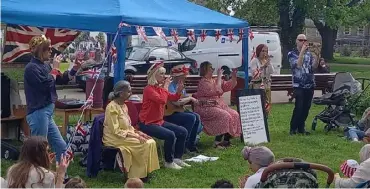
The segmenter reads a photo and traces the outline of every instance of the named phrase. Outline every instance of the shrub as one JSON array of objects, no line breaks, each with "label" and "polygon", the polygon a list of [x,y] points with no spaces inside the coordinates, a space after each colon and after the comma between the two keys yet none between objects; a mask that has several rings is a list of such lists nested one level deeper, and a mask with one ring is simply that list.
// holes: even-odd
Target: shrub
[{"label": "shrub", "polygon": [[[362,116],[363,112],[369,107],[370,107],[370,86],[366,89],[368,90],[363,91],[363,93],[360,97],[358,96],[359,94],[352,97],[349,101],[350,105],[352,105],[352,109],[353,113],[354,113],[358,116]],[[368,84],[365,84],[365,88],[367,85]],[[356,101],[357,99],[357,103]]]},{"label": "shrub", "polygon": [[341,56],[351,56],[352,51],[351,50],[349,46],[348,45],[344,45],[341,49],[341,53],[340,51]]},{"label": "shrub", "polygon": [[363,57],[370,57],[370,46],[365,46],[362,48],[361,55]]}]

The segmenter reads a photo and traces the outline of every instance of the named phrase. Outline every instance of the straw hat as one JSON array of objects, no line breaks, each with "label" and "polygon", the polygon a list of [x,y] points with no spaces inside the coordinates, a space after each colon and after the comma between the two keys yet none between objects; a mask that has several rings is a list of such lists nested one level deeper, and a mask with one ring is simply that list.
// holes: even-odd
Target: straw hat
[{"label": "straw hat", "polygon": [[162,61],[155,63],[149,68],[147,72],[148,78],[150,78],[155,71],[159,69],[159,68],[164,66],[164,65],[163,61]]},{"label": "straw hat", "polygon": [[340,167],[341,170],[344,175],[349,178],[354,174],[357,169],[359,165],[357,161],[352,159],[345,161]]},{"label": "straw hat", "polygon": [[184,65],[176,65],[178,66],[174,66],[171,70],[171,75],[174,77],[176,77],[184,75],[188,75],[189,73],[189,68],[188,68]]}]

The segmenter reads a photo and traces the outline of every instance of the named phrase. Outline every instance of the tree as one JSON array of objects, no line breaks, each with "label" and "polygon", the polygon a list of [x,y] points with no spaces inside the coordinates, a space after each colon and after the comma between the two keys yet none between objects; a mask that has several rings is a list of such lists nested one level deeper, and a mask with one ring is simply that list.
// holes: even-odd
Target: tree
[{"label": "tree", "polygon": [[359,16],[361,10],[366,13],[365,8],[369,2],[358,0],[350,0],[349,2],[344,0],[316,0],[314,1],[307,1],[307,16],[313,20],[315,25],[321,36],[322,42],[321,57],[329,60],[333,59],[334,46],[337,36],[338,28],[342,26],[348,26],[362,24],[364,21],[366,16],[364,15],[363,17]]},{"label": "tree", "polygon": [[289,51],[293,49],[296,45],[296,37],[303,32],[304,23],[306,12],[304,0],[278,0],[277,5],[279,12],[279,26],[281,30],[280,35],[281,43],[282,47],[283,59],[282,63],[284,68],[289,67],[289,63],[287,59],[287,55]]},{"label": "tree", "polygon": [[74,41],[76,44],[77,49],[82,41],[86,41],[88,40],[90,36],[90,32],[82,31],[76,38]]},{"label": "tree", "polygon": [[[248,21],[250,25],[264,25],[262,26],[271,25],[275,25],[278,21],[278,13],[276,5],[276,0],[247,0],[249,1],[241,0],[193,0],[193,2],[224,14],[229,15],[230,11],[228,9],[229,6],[236,13],[232,16],[234,17]],[[265,13],[268,12],[268,14]]]},{"label": "tree", "polygon": [[100,31],[96,37],[96,39],[99,43],[101,48],[104,49],[106,43],[104,33],[101,32]]}]

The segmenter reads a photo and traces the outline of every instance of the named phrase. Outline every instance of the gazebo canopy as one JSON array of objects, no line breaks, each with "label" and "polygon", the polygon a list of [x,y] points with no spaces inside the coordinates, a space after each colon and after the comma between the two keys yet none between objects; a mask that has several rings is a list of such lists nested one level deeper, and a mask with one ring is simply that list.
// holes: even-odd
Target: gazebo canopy
[{"label": "gazebo canopy", "polygon": [[1,4],[2,18],[2,22],[14,24],[55,28],[61,28],[94,31],[100,31],[110,33],[115,33],[120,22],[126,23],[130,25],[147,26],[182,29],[211,29],[244,28],[248,27],[248,23],[244,21],[228,16],[184,0],[77,0],[65,0],[61,1],[39,0],[3,0]]}]

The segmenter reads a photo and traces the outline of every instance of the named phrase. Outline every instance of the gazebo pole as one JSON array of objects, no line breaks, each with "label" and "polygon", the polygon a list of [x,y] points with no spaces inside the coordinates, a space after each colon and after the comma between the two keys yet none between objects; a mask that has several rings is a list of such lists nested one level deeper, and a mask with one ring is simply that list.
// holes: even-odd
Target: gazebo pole
[{"label": "gazebo pole", "polygon": [[125,77],[124,71],[125,69],[125,62],[127,43],[127,39],[128,39],[127,35],[119,35],[117,38],[116,42],[117,56],[117,62],[118,63],[114,64],[114,84],[121,80],[123,80]]},{"label": "gazebo pole", "polygon": [[249,50],[248,45],[248,34],[249,28],[245,28],[244,30],[245,34],[243,34],[242,45],[242,66],[244,67],[245,79],[245,89],[248,89],[249,77],[249,66],[248,62],[249,59],[248,54]]}]

